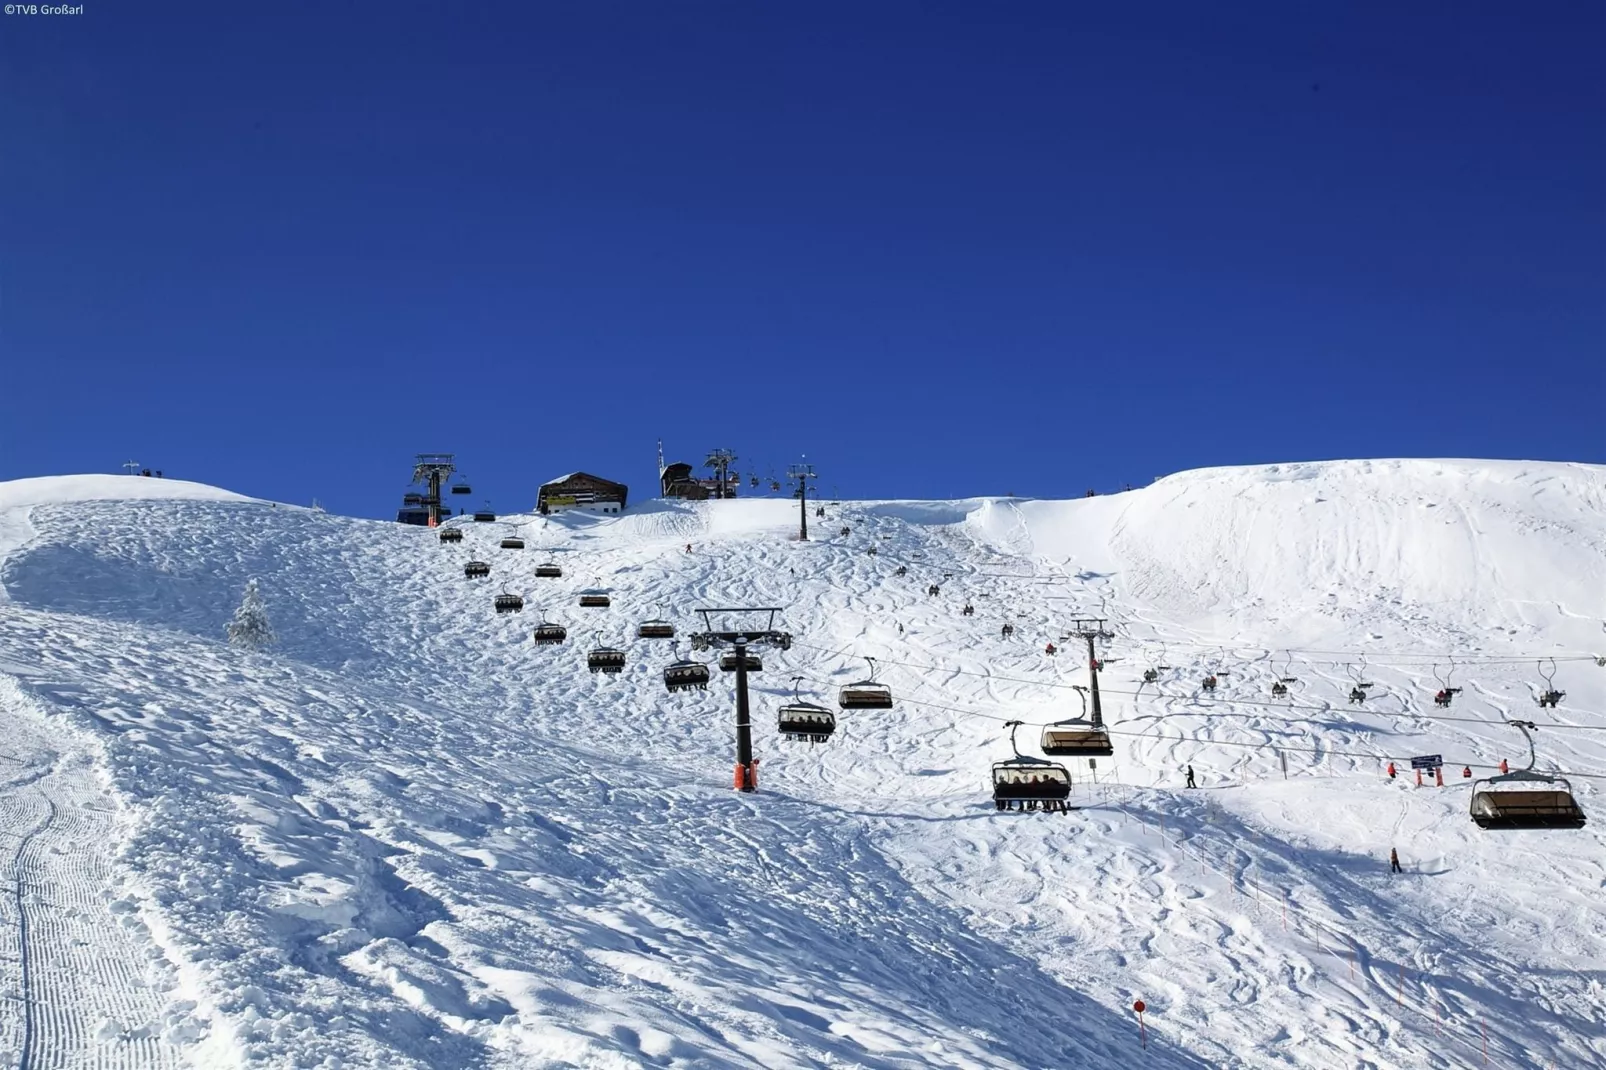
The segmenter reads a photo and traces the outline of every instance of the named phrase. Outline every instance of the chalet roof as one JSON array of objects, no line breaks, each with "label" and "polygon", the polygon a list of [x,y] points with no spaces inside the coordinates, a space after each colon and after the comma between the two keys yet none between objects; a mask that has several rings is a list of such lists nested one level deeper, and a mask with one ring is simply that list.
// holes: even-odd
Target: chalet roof
[{"label": "chalet roof", "polygon": [[611,486],[625,488],[624,484],[613,481],[581,471],[576,471],[561,476],[542,484],[541,489],[545,489],[580,477]]}]

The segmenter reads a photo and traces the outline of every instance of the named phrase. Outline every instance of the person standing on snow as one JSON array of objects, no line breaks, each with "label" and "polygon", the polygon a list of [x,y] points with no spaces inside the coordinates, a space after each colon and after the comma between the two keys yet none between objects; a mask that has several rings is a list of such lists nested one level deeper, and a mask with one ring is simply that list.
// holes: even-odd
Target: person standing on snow
[{"label": "person standing on snow", "polygon": [[1391,847],[1390,858],[1391,873],[1402,873],[1403,871],[1399,861],[1397,850]]},{"label": "person standing on snow", "polygon": [[1192,789],[1197,788],[1194,771],[1190,763],[1186,768],[1186,788]]}]

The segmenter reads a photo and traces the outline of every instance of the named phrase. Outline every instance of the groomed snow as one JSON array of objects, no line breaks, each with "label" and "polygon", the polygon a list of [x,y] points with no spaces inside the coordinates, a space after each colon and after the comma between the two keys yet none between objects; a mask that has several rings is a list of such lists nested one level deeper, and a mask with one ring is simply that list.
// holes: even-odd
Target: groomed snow
[{"label": "groomed snow", "polygon": [[[1575,1067],[1606,1064],[1605,669],[1606,467],[1447,460],[1336,462],[1199,470],[1105,499],[831,503],[799,544],[792,501],[646,502],[619,516],[503,517],[443,546],[432,531],[278,506],[179,481],[93,476],[0,483],[0,712],[11,728],[0,763],[0,835],[9,843],[0,1044],[22,1066],[745,1067],[1465,1067]],[[688,632],[698,605],[782,605],[793,649],[765,651],[753,698],[762,792],[731,792],[731,685],[671,697],[658,680],[677,643],[634,639],[635,624],[661,614]],[[1073,815],[997,814],[988,797],[988,765],[1010,754],[1004,718],[1020,718],[1028,754],[1040,723],[1079,713],[1088,670],[1073,641],[1049,658],[1076,615],[1105,616],[1113,632],[1100,682],[1118,753],[1094,772],[1077,760]],[[1592,823],[1584,831],[1481,832],[1467,819],[1466,763],[1480,776],[1527,755],[1507,716],[1539,721],[1540,767],[1569,771]],[[865,673],[868,654],[899,698],[893,711],[843,714],[836,738],[819,747],[778,740],[772,711],[794,688],[821,703]],[[222,631],[250,578],[258,578],[279,643],[261,655],[229,648]],[[587,673],[584,650],[599,643],[626,647],[630,664],[617,679]],[[1443,753],[1447,786],[1415,788],[1406,757]],[[1558,709],[1538,709],[1539,657],[1555,656]],[[537,649],[529,632],[544,617],[569,626],[567,645]],[[523,614],[497,617],[489,603],[503,589],[525,595]],[[600,580],[613,607],[581,611],[575,596]],[[1445,672],[1462,691],[1446,711],[1430,701]],[[463,562],[491,561],[489,581],[465,581]],[[1364,706],[1345,701],[1358,674],[1373,685]],[[1278,675],[1295,677],[1286,703],[1267,694]],[[562,580],[533,578],[546,559],[563,564]],[[1146,1001],[1147,1052],[1130,1007]],[[498,549],[516,531],[529,549]]]}]

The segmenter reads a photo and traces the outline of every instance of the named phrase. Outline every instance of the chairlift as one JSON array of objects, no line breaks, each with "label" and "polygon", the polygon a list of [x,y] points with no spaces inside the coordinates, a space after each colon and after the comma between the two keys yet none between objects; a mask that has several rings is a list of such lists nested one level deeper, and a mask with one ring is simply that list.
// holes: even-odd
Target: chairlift
[{"label": "chairlift", "polygon": [[486,505],[475,511],[472,515],[472,520],[477,523],[488,523],[497,521],[497,514]]},{"label": "chairlift", "polygon": [[867,548],[867,554],[873,556],[878,555],[878,546],[872,545]]},{"label": "chairlift", "polygon": [[525,549],[524,539],[517,537],[504,537],[500,543],[500,548],[505,549]]},{"label": "chairlift", "polygon": [[896,568],[894,575],[896,576],[905,576],[907,573],[907,567],[901,565]]},{"label": "chairlift", "polygon": [[654,618],[643,622],[639,626],[637,632],[638,638],[649,639],[673,639],[676,634],[675,626],[670,622],[659,618]]},{"label": "chairlift", "polygon": [[495,596],[494,603],[495,610],[498,614],[522,612],[524,601],[521,595],[505,592]]},{"label": "chairlift", "polygon": [[626,663],[626,655],[623,650],[604,645],[600,645],[588,652],[587,659],[588,669],[593,673],[615,675],[622,672]]},{"label": "chairlift", "polygon": [[1531,732],[1538,729],[1533,722],[1513,719],[1507,722],[1522,731],[1529,744],[1530,755],[1528,765],[1524,769],[1474,781],[1469,812],[1473,820],[1481,829],[1578,829],[1584,827],[1587,819],[1571,791],[1570,783],[1563,777],[1534,772],[1535,750]]},{"label": "chairlift", "polygon": [[1292,660],[1290,651],[1285,651],[1285,660],[1284,665],[1280,673],[1274,680],[1270,691],[1274,697],[1286,697],[1289,690],[1288,685],[1298,682],[1298,678],[1290,676]]},{"label": "chairlift", "polygon": [[537,578],[561,578],[563,573],[561,567],[554,562],[549,561],[538,565],[534,573]]},{"label": "chairlift", "polygon": [[1082,699],[1083,711],[1081,717],[1063,720],[1044,726],[1040,742],[1040,748],[1044,754],[1054,756],[1099,757],[1113,755],[1113,748],[1107,730],[1100,726],[1095,726],[1087,718],[1087,701],[1085,689],[1077,684],[1074,688]]},{"label": "chairlift", "polygon": [[1436,707],[1445,708],[1451,706],[1454,695],[1461,692],[1462,688],[1449,686],[1454,671],[1455,665],[1452,657],[1446,672],[1441,677],[1437,664],[1434,664],[1432,670],[1436,680],[1440,686],[1434,697],[1434,703]]},{"label": "chairlift", "polygon": [[1554,686],[1554,676],[1557,670],[1555,658],[1549,658],[1549,671],[1545,669],[1545,661],[1538,662],[1538,670],[1545,680],[1545,688],[1537,698],[1538,707],[1555,709],[1565,696],[1566,692],[1556,690]]},{"label": "chairlift", "polygon": [[1212,673],[1205,676],[1202,681],[1202,687],[1205,691],[1213,693],[1218,688],[1218,676]]},{"label": "chairlift", "polygon": [[472,493],[472,487],[466,482],[459,481],[451,484],[449,489],[451,494],[456,495],[467,495]]},{"label": "chairlift", "polygon": [[538,645],[553,645],[565,643],[567,636],[566,628],[560,624],[545,620],[543,614],[543,620],[536,628],[534,632],[534,642]]},{"label": "chairlift", "polygon": [[840,536],[846,536],[850,535],[852,530],[850,526],[845,525],[840,528]]},{"label": "chairlift", "polygon": [[490,565],[486,562],[474,560],[464,564],[464,576],[470,580],[489,577],[490,571]]},{"label": "chairlift", "polygon": [[1023,722],[1015,720],[1005,723],[1011,730],[1010,744],[1015,753],[1013,758],[994,763],[991,771],[995,808],[999,811],[1017,810],[1068,813],[1071,808],[1068,802],[1071,784],[1069,771],[1062,765],[1039,758],[1021,755],[1014,735]]},{"label": "chairlift", "polygon": [[963,616],[969,617],[974,615],[974,605],[968,601],[964,603],[960,614]]},{"label": "chairlift", "polygon": [[865,680],[847,684],[840,689],[838,701],[840,709],[887,709],[893,707],[893,696],[889,687],[876,681],[876,659],[867,657],[870,668],[870,677]]},{"label": "chairlift", "polygon": [[724,653],[721,657],[719,663],[721,671],[729,673],[735,672],[745,663],[745,670],[750,673],[763,671],[762,659],[756,654],[749,652],[739,655],[735,650]]},{"label": "chairlift", "polygon": [[1353,680],[1353,685],[1348,698],[1350,704],[1364,704],[1369,698],[1366,690],[1376,685],[1363,679],[1365,672],[1365,660],[1363,656],[1360,670],[1352,663],[1347,663],[1346,668]]},{"label": "chairlift", "polygon": [[829,708],[802,700],[798,690],[799,677],[794,678],[794,700],[780,707],[777,714],[777,730],[787,741],[826,742],[836,729],[836,714]]},{"label": "chairlift", "polygon": [[438,538],[441,543],[458,543],[462,541],[463,537],[463,533],[461,529],[456,527],[445,527],[440,529]]},{"label": "chairlift", "polygon": [[706,691],[711,676],[708,666],[695,660],[685,659],[676,661],[663,670],[663,679],[666,689],[672,693],[694,689]]},{"label": "chairlift", "polygon": [[599,579],[599,586],[591,588],[581,592],[579,600],[579,606],[589,608],[606,608],[611,606],[611,599],[607,591],[601,588]]},{"label": "chairlift", "polygon": [[421,493],[404,493],[403,502],[404,507],[421,507],[424,503],[424,497]]},{"label": "chairlift", "polygon": [[936,596],[940,595],[940,586],[937,584],[929,584],[927,590],[927,596]]}]

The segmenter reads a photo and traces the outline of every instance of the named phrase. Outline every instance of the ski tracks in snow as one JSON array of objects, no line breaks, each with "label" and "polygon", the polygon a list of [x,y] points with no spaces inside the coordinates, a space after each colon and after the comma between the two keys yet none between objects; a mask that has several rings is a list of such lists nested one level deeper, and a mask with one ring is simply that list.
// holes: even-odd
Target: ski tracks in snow
[{"label": "ski tracks in snow", "polygon": [[178,1066],[175,1049],[161,1037],[162,998],[146,980],[150,971],[136,937],[141,924],[108,896],[113,880],[112,846],[118,839],[116,804],[98,787],[88,754],[26,723],[35,716],[9,678],[0,677],[0,708],[8,724],[8,748],[20,757],[0,768],[0,849],[6,861],[3,901],[4,941],[0,961],[0,1043],[18,1070],[136,1070]]}]

